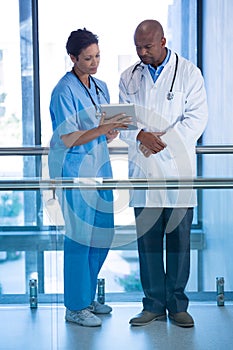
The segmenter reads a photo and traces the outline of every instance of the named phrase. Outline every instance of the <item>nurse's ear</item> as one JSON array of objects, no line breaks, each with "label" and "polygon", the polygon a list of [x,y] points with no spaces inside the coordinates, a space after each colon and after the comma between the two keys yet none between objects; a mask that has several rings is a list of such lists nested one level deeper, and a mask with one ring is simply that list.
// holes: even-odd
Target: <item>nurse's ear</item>
[{"label": "nurse's ear", "polygon": [[70,58],[73,63],[75,64],[78,60],[78,58],[71,54],[70,53]]}]

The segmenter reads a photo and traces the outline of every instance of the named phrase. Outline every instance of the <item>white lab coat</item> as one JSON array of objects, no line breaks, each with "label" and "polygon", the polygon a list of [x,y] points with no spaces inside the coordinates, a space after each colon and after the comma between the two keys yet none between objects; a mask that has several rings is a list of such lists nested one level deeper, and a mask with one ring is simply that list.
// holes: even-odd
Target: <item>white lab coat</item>
[{"label": "white lab coat", "polygon": [[[136,103],[138,128],[138,131],[122,131],[120,137],[129,145],[129,178],[134,178],[157,179],[163,180],[170,179],[192,178],[196,176],[196,154],[195,150],[196,142],[205,129],[208,117],[207,101],[203,78],[201,72],[194,64],[178,55],[178,68],[173,88],[174,98],[169,101],[167,95],[170,89],[175,69],[175,53],[171,51],[171,57],[155,83],[153,81],[147,66],[145,64],[143,69],[138,68],[132,75],[132,71],[135,65],[127,69],[122,73],[119,84],[120,92],[120,103]],[[197,205],[196,190],[168,190],[140,190],[130,191],[130,205],[136,207],[193,207]],[[164,150],[147,158],[140,152],[136,139],[138,132],[142,129],[149,131],[165,131],[166,133],[160,138],[168,145]]]}]

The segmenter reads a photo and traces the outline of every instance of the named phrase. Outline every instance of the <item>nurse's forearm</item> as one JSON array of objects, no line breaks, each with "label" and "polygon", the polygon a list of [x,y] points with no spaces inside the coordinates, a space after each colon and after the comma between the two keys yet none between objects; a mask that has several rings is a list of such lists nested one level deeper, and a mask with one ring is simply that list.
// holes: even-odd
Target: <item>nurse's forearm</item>
[{"label": "nurse's forearm", "polygon": [[97,138],[102,135],[106,135],[110,132],[115,132],[115,129],[120,128],[127,129],[129,124],[131,123],[131,117],[124,117],[122,120],[122,115],[120,114],[105,123],[101,124],[97,127],[89,130],[81,131],[76,131],[72,133],[62,135],[61,138],[63,141],[66,147],[69,148],[85,144]]},{"label": "nurse's forearm", "polygon": [[61,138],[67,148],[70,148],[74,146],[78,146],[84,144],[85,144],[100,136],[101,134],[99,129],[97,128],[92,128],[94,129],[83,131],[78,131],[68,134],[62,135]]}]

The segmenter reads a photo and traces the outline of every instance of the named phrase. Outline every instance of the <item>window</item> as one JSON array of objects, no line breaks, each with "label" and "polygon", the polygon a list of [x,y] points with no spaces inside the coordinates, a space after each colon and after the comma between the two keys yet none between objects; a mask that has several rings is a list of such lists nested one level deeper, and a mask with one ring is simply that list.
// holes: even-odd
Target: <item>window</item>
[{"label": "window", "polygon": [[[109,3],[104,0],[89,2],[91,10],[83,17],[85,10],[80,10],[82,3],[72,0],[62,1],[50,0],[46,1],[26,0],[13,1],[1,0],[0,11],[0,124],[1,136],[0,146],[4,147],[41,145],[47,148],[52,132],[49,111],[49,105],[51,92],[56,83],[65,72],[71,68],[71,63],[65,49],[66,40],[72,30],[85,27],[98,35],[101,52],[101,62],[97,76],[106,81],[110,90],[111,102],[118,102],[118,84],[120,73],[129,65],[138,60],[133,41],[133,34],[138,22],[151,17],[151,13],[155,13],[158,20],[163,24],[168,46],[196,63],[196,1],[148,0],[146,6],[137,6],[134,1],[119,1],[115,3]],[[36,233],[48,229],[57,224],[58,214],[57,203],[52,201],[53,192],[7,191],[0,193],[0,216],[4,217],[0,225],[16,229],[29,229]],[[112,250],[109,256],[111,263],[107,263],[103,270],[108,278],[107,288],[111,291],[123,291],[128,289],[132,279],[139,291],[137,254],[136,250],[124,251]],[[25,267],[29,276],[33,274],[36,260],[40,267],[44,265],[44,286],[40,287],[45,293],[62,292],[62,276],[59,275],[59,283],[54,282],[54,273],[62,263],[62,252],[54,251],[36,255],[29,252],[22,253],[14,262],[20,270],[20,275]],[[0,176],[15,177],[34,177],[40,175],[40,166],[44,177],[48,177],[46,162],[48,157],[16,156],[7,156],[4,163],[0,167]],[[117,227],[134,226],[134,217],[132,209],[128,207],[128,191],[115,191],[115,217]],[[127,178],[127,154],[113,152],[115,147],[125,148],[124,144],[118,140],[110,147],[114,178]],[[6,288],[5,273],[2,268],[0,278],[4,293],[25,293],[27,281],[19,285],[17,281],[11,286]],[[192,256],[194,266],[190,282],[191,290],[197,290],[197,251]],[[123,268],[127,274],[126,278],[119,275]],[[59,226],[63,225],[62,217],[59,216]],[[6,207],[13,218],[6,214]],[[105,15],[101,21],[101,13]],[[11,21],[5,20],[11,17]]]}]

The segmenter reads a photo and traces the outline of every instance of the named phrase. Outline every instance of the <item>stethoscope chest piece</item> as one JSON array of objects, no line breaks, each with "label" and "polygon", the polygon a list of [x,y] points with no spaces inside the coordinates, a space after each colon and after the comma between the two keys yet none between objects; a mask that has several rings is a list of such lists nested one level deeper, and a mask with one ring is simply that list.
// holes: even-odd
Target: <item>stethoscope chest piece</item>
[{"label": "stethoscope chest piece", "polygon": [[171,101],[174,97],[174,93],[172,92],[168,92],[167,96],[167,100]]},{"label": "stethoscope chest piece", "polygon": [[99,110],[97,110],[95,115],[97,119],[101,118],[102,117],[102,113],[101,108],[99,105]]}]

